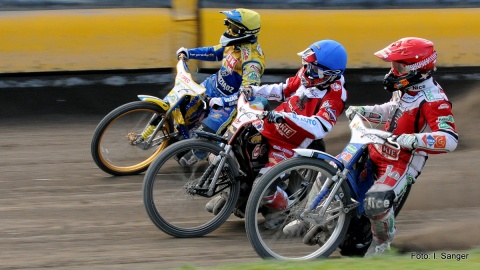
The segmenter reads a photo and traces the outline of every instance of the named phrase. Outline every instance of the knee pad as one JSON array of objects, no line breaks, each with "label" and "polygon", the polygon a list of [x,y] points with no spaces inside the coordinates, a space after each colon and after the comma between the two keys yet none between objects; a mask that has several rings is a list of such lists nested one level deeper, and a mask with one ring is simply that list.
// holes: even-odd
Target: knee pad
[{"label": "knee pad", "polygon": [[379,191],[367,192],[364,201],[365,215],[370,219],[379,219],[385,213],[392,208],[394,199],[395,199],[395,194],[393,190],[389,190],[387,191]]}]

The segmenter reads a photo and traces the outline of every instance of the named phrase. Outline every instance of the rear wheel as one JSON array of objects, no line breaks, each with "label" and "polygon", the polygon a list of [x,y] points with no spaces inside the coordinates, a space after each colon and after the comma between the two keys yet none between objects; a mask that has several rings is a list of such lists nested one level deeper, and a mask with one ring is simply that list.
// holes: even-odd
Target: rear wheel
[{"label": "rear wheel", "polygon": [[[343,182],[329,206],[325,215],[317,220],[322,223],[317,226],[311,226],[306,234],[295,236],[289,236],[283,232],[283,227],[293,221],[299,219],[309,200],[309,192],[316,178],[322,184],[329,178],[333,177],[336,171],[332,166],[323,160],[303,157],[296,157],[279,163],[262,176],[255,185],[250,195],[247,205],[245,218],[247,235],[254,249],[260,257],[265,258],[296,260],[309,260],[328,256],[337,249],[346,234],[351,217],[351,212],[345,213],[344,209],[351,203],[350,190],[347,183]],[[275,212],[275,216],[280,217],[279,226],[273,229],[265,227],[265,218],[263,214],[265,210],[262,200],[271,190],[275,190],[277,186],[285,190],[289,197],[288,207],[284,210]],[[321,201],[319,206],[325,202]]]},{"label": "rear wheel", "polygon": [[[217,182],[212,194],[208,194],[208,189],[216,170],[218,166],[210,165],[211,161],[224,149],[213,142],[201,139],[188,139],[173,144],[165,149],[150,166],[145,175],[142,189],[144,205],[148,215],[153,223],[162,231],[172,236],[181,238],[202,236],[212,232],[223,224],[230,216],[238,200],[240,189],[240,182],[235,180],[233,173],[230,169],[237,165],[229,158],[221,171]],[[220,194],[225,201],[223,208],[215,215],[206,210],[205,206],[211,199]],[[188,166],[181,165],[178,160],[187,154],[191,154],[193,150],[201,159]]]},{"label": "rear wheel", "polygon": [[92,137],[91,148],[92,157],[97,166],[105,172],[117,176],[138,174],[144,172],[150,164],[161,152],[165,148],[170,144],[170,136],[174,136],[172,123],[166,120],[163,125],[152,140],[151,146],[144,143],[151,138],[151,134],[141,143],[134,143],[141,135],[147,127],[153,116],[156,117],[156,124],[165,116],[165,111],[160,107],[154,103],[141,101],[135,101],[123,105],[115,109],[105,116],[97,126]]}]

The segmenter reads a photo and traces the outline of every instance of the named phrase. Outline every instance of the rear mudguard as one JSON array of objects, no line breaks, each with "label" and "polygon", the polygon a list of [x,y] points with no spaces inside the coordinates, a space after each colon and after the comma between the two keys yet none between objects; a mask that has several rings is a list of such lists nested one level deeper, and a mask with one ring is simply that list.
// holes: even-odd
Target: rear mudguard
[{"label": "rear mudguard", "polygon": [[344,166],[342,162],[340,161],[335,157],[325,152],[320,151],[311,149],[305,149],[295,148],[297,149],[293,149],[297,154],[301,156],[308,157],[316,158],[325,160],[327,162],[333,162],[339,170],[343,170]]},{"label": "rear mudguard", "polygon": [[138,95],[138,98],[143,101],[154,103],[161,107],[162,108],[166,111],[170,108],[169,104],[164,101],[161,99],[157,97],[148,95]]}]

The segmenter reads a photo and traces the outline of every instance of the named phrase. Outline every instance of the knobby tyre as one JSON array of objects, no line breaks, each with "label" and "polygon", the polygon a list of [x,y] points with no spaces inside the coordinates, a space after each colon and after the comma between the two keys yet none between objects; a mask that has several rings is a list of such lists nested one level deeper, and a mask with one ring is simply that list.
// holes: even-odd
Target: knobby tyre
[{"label": "knobby tyre", "polygon": [[[215,191],[219,194],[205,195],[206,189],[215,172],[216,166],[208,175],[206,183],[201,189],[197,187],[214,157],[218,155],[223,149],[217,143],[201,139],[189,139],[177,142],[168,147],[152,162],[145,175],[142,189],[144,205],[147,213],[152,222],[162,231],[172,236],[181,238],[198,237],[211,233],[223,224],[230,216],[238,199],[240,191],[240,183],[234,179],[234,175],[230,169],[237,165],[232,159],[228,159],[227,164],[223,167]],[[215,215],[206,210],[205,205],[214,197],[221,194],[226,201],[220,212]],[[193,151],[199,153],[200,159],[196,162],[188,166],[183,165],[177,160]]]},{"label": "knobby tyre", "polygon": [[[316,259],[328,256],[336,250],[345,236],[351,219],[352,211],[345,214],[343,210],[351,201],[351,194],[348,183],[344,182],[329,207],[327,215],[330,220],[319,226],[306,226],[310,230],[299,235],[289,236],[283,232],[283,228],[292,221],[298,218],[300,214],[305,208],[309,197],[308,193],[317,178],[321,185],[328,178],[334,177],[336,171],[331,165],[323,160],[303,157],[297,157],[286,160],[275,166],[264,174],[254,186],[247,204],[245,221],[247,236],[252,246],[259,256],[263,258],[271,258],[285,260],[307,260]],[[278,228],[266,228],[269,209],[264,206],[262,199],[276,186],[284,189],[289,196],[288,208],[274,213],[278,219]],[[296,185],[296,191],[290,188]]]},{"label": "knobby tyre", "polygon": [[135,101],[123,105],[113,110],[102,119],[97,126],[92,137],[91,148],[92,157],[95,163],[100,169],[109,174],[117,176],[130,175],[134,175],[146,171],[151,162],[170,144],[169,137],[165,137],[166,133],[172,135],[173,129],[172,121],[165,121],[163,127],[156,135],[151,146],[146,148],[139,144],[135,145],[131,143],[132,136],[139,136],[147,126],[149,122],[155,114],[165,118],[165,111],[159,106],[151,102],[139,101]]}]

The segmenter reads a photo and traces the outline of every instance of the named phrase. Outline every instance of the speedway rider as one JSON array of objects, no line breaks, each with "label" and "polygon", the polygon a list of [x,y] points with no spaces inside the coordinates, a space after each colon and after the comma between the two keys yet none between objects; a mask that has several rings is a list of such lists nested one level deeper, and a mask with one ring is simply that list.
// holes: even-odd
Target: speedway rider
[{"label": "speedway rider", "polygon": [[[209,132],[219,134],[223,132],[230,122],[235,113],[238,96],[238,91],[241,86],[255,85],[259,85],[264,71],[265,65],[264,55],[258,41],[261,23],[260,16],[257,12],[247,9],[239,8],[228,11],[220,11],[227,17],[224,21],[224,24],[227,28],[220,39],[220,44],[213,46],[188,49],[183,47],[177,50],[177,56],[183,54],[187,59],[195,59],[205,61],[222,61],[222,66],[216,73],[208,77],[205,81],[201,83],[206,89],[206,94],[209,99],[209,104],[210,110],[208,115],[201,123],[198,129]],[[190,151],[179,160],[180,164],[186,166],[191,165],[200,159],[206,158],[204,153]]]},{"label": "speedway rider", "polygon": [[[419,175],[429,154],[438,154],[454,151],[458,142],[458,135],[456,131],[452,110],[452,106],[440,85],[433,79],[432,74],[436,69],[435,65],[437,57],[433,42],[422,38],[412,37],[407,37],[394,42],[385,48],[375,53],[378,58],[391,63],[391,69],[383,80],[384,89],[393,94],[389,102],[380,105],[368,106],[352,106],[347,109],[346,115],[350,120],[357,111],[372,122],[385,124],[383,130],[391,132],[397,137],[396,141],[401,147],[399,152],[384,151],[381,145],[368,145],[369,156],[373,163],[376,176],[376,180],[371,188],[367,191],[364,202],[365,206],[365,215],[370,219],[372,226],[373,239],[365,256],[370,256],[384,253],[388,250],[396,232],[393,202],[402,195],[408,182],[414,182]],[[292,232],[295,224],[289,224],[284,228],[284,232]],[[295,222],[298,230],[300,222]]]},{"label": "speedway rider", "polygon": [[[271,84],[250,87],[254,97],[263,97],[269,100],[283,101],[274,111],[270,111],[261,126],[257,128],[266,139],[269,147],[268,154],[268,162],[265,167],[261,169],[257,179],[270,168],[281,161],[294,156],[293,148],[306,148],[315,140],[323,139],[332,129],[336,122],[339,115],[343,112],[347,96],[347,92],[344,86],[345,81],[343,76],[347,62],[347,52],[341,44],[333,40],[321,40],[312,44],[306,49],[298,54],[302,60],[302,66],[295,76],[288,78],[285,83]],[[273,213],[277,210],[281,210],[287,206],[287,196],[283,190],[279,188],[271,191],[271,195],[264,198],[264,203]],[[225,200],[221,195],[212,199],[206,206],[207,210],[216,214],[223,207]],[[267,216],[266,226],[275,227],[277,222]]]}]

